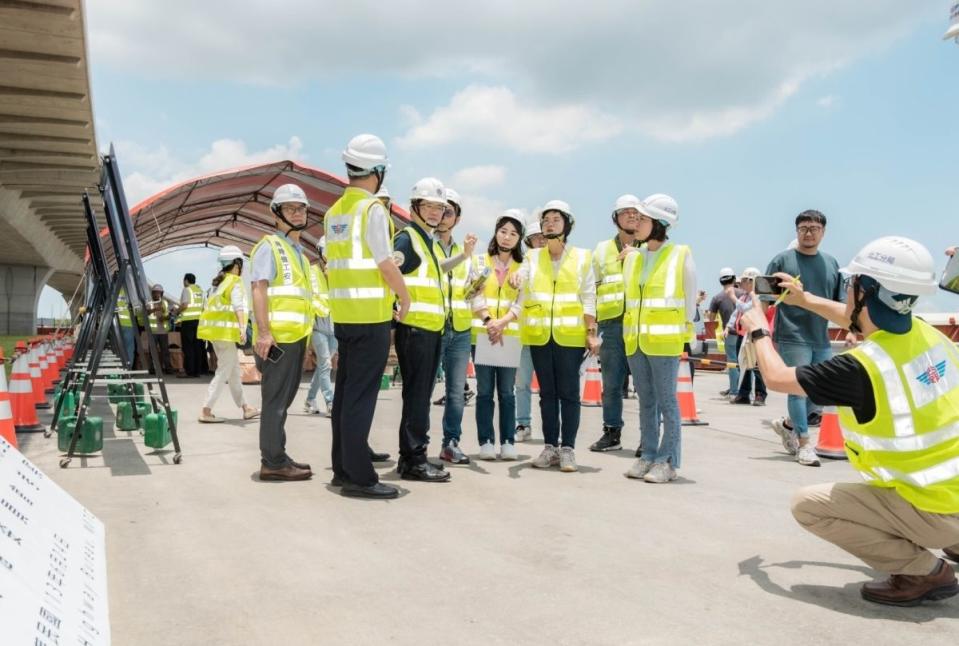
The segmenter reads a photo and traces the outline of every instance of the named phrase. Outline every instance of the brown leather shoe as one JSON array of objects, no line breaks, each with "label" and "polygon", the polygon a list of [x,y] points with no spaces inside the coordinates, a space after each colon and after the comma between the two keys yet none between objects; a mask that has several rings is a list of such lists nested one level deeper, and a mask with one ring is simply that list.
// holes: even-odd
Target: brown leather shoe
[{"label": "brown leather shoe", "polygon": [[311,466],[307,463],[301,463],[291,460],[291,464],[298,469],[309,471],[311,471]]},{"label": "brown leather shoe", "polygon": [[861,589],[861,595],[865,600],[886,605],[905,606],[916,606],[925,601],[938,601],[959,594],[959,587],[954,570],[949,564],[940,559],[938,568],[934,574],[922,576],[894,574],[884,581],[865,583]]},{"label": "brown leather shoe", "polygon": [[947,548],[943,549],[945,557],[955,562],[959,563],[959,552],[957,552]]},{"label": "brown leather shoe", "polygon": [[306,480],[312,477],[312,472],[308,470],[298,468],[291,464],[280,469],[271,469],[261,466],[259,477],[261,481],[293,481]]}]

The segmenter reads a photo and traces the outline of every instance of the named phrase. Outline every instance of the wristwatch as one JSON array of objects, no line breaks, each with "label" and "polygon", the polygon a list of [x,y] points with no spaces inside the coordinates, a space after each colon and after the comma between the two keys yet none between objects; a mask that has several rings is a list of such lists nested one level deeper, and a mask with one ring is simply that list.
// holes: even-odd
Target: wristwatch
[{"label": "wristwatch", "polygon": [[759,328],[750,332],[750,337],[753,342],[757,341],[764,337],[771,337],[771,332],[767,329]]}]

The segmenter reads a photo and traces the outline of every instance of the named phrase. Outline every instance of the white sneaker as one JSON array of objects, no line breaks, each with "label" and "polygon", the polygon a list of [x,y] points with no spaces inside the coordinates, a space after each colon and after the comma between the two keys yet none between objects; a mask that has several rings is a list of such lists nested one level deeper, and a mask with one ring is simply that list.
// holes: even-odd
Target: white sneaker
[{"label": "white sneaker", "polygon": [[560,471],[565,472],[575,472],[579,470],[575,460],[574,448],[568,447],[562,447],[560,450],[560,455],[559,459],[560,463]]},{"label": "white sneaker", "polygon": [[676,471],[667,463],[660,463],[658,462],[653,464],[649,471],[643,478],[645,482],[654,483],[666,483],[673,480],[677,477]]},{"label": "white sneaker", "polygon": [[529,440],[532,436],[532,430],[530,426],[524,425],[517,425],[515,432],[515,442],[524,442]]},{"label": "white sneaker", "polygon": [[309,399],[305,401],[303,410],[308,414],[319,414],[320,411],[315,402],[315,400],[309,400]]},{"label": "white sneaker", "polygon": [[487,442],[480,447],[479,459],[488,461],[492,460],[496,460],[496,453],[494,444],[491,442]]},{"label": "white sneaker", "polygon": [[804,466],[811,466],[818,467],[822,465],[811,443],[807,443],[807,444],[798,448],[796,459],[798,463]]},{"label": "white sneaker", "polygon": [[514,444],[509,443],[505,443],[501,445],[500,454],[500,459],[507,461],[513,461],[518,459],[517,451]]},{"label": "white sneaker", "polygon": [[645,475],[649,472],[653,465],[650,461],[639,458],[635,462],[631,468],[626,473],[627,477],[637,479],[643,479]]},{"label": "white sneaker", "polygon": [[536,458],[531,463],[534,468],[547,468],[558,465],[560,460],[559,450],[552,445],[546,444],[543,449],[540,455]]},{"label": "white sneaker", "polygon": [[791,455],[796,455],[799,448],[799,442],[798,437],[794,430],[787,427],[785,421],[785,417],[780,417],[772,422],[773,430],[779,435],[785,450]]}]

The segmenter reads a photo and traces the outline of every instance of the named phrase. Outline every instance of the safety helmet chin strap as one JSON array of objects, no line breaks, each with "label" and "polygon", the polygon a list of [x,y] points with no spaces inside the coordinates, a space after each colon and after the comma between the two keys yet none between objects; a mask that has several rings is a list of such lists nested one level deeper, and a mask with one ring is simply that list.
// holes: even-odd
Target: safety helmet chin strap
[{"label": "safety helmet chin strap", "polygon": [[302,225],[294,225],[283,215],[282,210],[282,205],[277,205],[273,212],[275,216],[281,220],[289,227],[291,231],[301,231],[307,228],[309,222],[305,221]]}]

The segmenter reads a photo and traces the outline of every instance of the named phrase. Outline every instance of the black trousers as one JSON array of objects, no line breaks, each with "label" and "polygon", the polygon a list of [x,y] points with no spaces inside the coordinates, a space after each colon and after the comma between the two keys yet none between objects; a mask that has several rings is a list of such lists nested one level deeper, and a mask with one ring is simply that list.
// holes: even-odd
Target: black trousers
[{"label": "black trousers", "polygon": [[205,342],[197,339],[198,320],[180,322],[181,343],[184,362],[184,372],[189,376],[194,377],[201,373],[201,355],[204,350]]},{"label": "black trousers", "polygon": [[439,331],[434,332],[402,324],[397,325],[395,335],[395,344],[402,380],[402,414],[399,429],[399,447],[401,459],[408,464],[419,464],[427,461],[427,451],[429,440],[431,397],[439,360],[443,333]]},{"label": "black trousers", "polygon": [[389,354],[390,336],[390,322],[369,324],[355,324],[335,323],[334,334],[337,340],[339,356],[335,382],[332,416],[332,466],[335,475],[359,486],[371,486],[379,481],[370,458],[368,440],[372,424],[380,386]]},{"label": "black trousers", "polygon": [[255,354],[255,363],[261,374],[261,410],[259,436],[262,466],[273,469],[284,468],[290,464],[291,458],[286,452],[286,437],[285,426],[288,408],[295,398],[301,379],[306,348],[306,339],[297,342],[277,345],[283,352],[282,356],[275,362],[264,360]]}]

